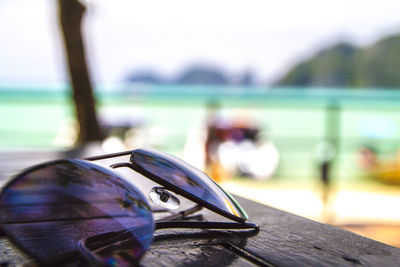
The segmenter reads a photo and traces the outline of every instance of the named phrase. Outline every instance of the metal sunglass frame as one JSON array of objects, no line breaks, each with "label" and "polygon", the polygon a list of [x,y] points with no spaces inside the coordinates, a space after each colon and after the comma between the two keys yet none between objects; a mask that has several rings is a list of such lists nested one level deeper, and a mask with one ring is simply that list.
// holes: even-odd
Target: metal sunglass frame
[{"label": "metal sunglass frame", "polygon": [[[118,163],[110,165],[112,169],[123,167],[129,168],[138,173],[169,190],[190,200],[198,204],[197,205],[184,211],[160,219],[156,221],[156,229],[167,228],[187,228],[210,229],[254,229],[258,231],[259,227],[257,224],[245,222],[247,218],[243,218],[236,216],[224,211],[193,195],[168,182],[164,179],[152,173],[147,171],[131,160],[129,163]],[[187,216],[202,209],[204,207],[226,218],[233,220],[234,222],[191,222],[183,221],[184,222],[175,221],[178,219],[183,219]],[[107,159],[129,155],[136,151],[136,149],[126,151],[90,157],[84,158],[85,160],[94,161]],[[245,214],[243,210],[237,202],[224,190],[217,184],[216,184],[237,207]]]},{"label": "metal sunglass frame", "polygon": [[[154,231],[161,229],[173,228],[178,229],[197,229],[220,230],[244,230],[244,234],[256,234],[259,230],[259,225],[252,223],[246,223],[247,216],[243,218],[230,214],[218,208],[199,198],[192,195],[152,173],[142,168],[132,160],[128,163],[116,163],[109,166],[113,169],[123,167],[127,167],[169,190],[190,200],[198,204],[193,207],[185,210],[157,220],[155,222],[155,227]],[[105,249],[117,242],[121,242],[127,235],[129,239],[129,229],[119,232],[107,233],[94,236],[81,240],[78,245],[79,252],[88,260],[101,263],[102,259],[95,253],[91,250],[98,250]],[[184,220],[192,217],[188,216],[202,209],[204,207],[224,217],[236,221],[234,222],[191,221]],[[85,160],[94,161],[108,159],[122,156],[131,155],[135,150],[130,150],[121,152],[102,155],[85,158]],[[217,184],[217,185],[236,206],[245,214],[239,204],[226,192]],[[95,246],[88,244],[88,242],[94,242]],[[203,217],[201,215],[195,217]]]},{"label": "metal sunglass frame", "polygon": [[[155,227],[154,231],[161,229],[171,228],[180,229],[198,229],[221,230],[244,230],[239,232],[256,234],[260,228],[257,224],[245,222],[247,218],[243,218],[230,214],[187,192],[159,177],[143,169],[132,161],[129,162],[113,164],[109,167],[114,168],[127,167],[169,190],[190,200],[198,204],[183,211],[155,220]],[[101,263],[101,258],[92,251],[88,242],[94,241],[104,247],[112,246],[116,239],[124,237],[125,233],[129,232],[129,229],[118,232],[106,233],[92,236],[88,238],[80,240],[78,244],[78,250],[82,256],[88,260]],[[188,216],[202,209],[204,207],[226,218],[233,220],[234,222],[193,221],[186,221],[192,218],[202,218],[202,215],[192,216]],[[90,161],[94,161],[113,158],[122,156],[131,155],[135,150],[131,150],[120,152],[84,158],[84,160]],[[52,161],[33,166],[18,174],[1,189],[1,192],[22,174],[42,167],[49,163],[58,161],[57,160]],[[227,193],[217,185],[226,195],[245,214],[238,203]],[[6,230],[0,227],[0,236],[4,235],[10,238]],[[152,212],[171,212],[168,210],[152,210]],[[19,242],[11,238],[10,240],[17,246]],[[29,255],[36,257],[29,252],[23,249]]]}]

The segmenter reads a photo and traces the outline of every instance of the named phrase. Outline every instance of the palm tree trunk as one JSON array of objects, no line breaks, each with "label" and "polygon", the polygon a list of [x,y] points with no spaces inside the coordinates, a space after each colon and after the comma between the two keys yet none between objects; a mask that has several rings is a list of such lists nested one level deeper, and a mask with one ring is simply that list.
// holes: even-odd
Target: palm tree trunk
[{"label": "palm tree trunk", "polygon": [[81,29],[81,24],[86,8],[79,0],[58,0],[59,18],[63,35],[64,45],[68,64],[70,80],[72,84],[74,105],[80,129],[77,144],[79,146],[83,145],[87,142],[101,140],[102,136],[101,130],[96,115],[96,105],[91,82],[86,62],[84,46]]}]

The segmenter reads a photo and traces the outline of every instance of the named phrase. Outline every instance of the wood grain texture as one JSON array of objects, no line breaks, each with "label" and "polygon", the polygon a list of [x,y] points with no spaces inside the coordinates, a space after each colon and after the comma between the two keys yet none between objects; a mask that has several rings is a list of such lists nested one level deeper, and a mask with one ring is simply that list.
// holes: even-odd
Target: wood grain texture
[{"label": "wood grain texture", "polygon": [[244,206],[249,215],[252,220],[260,225],[260,232],[255,236],[249,238],[243,249],[256,256],[261,257],[274,265],[281,266],[353,266],[357,265],[364,266],[398,266],[400,263],[400,249],[369,239],[333,226],[327,225],[313,221],[241,198],[238,198],[240,203]]},{"label": "wood grain texture", "polygon": [[[400,249],[372,240],[332,226],[319,223],[242,198],[236,198],[249,215],[249,221],[260,225],[260,232],[254,236],[234,234],[228,231],[222,232],[215,231],[185,230],[177,230],[165,229],[156,231],[154,235],[154,242],[142,259],[141,266],[277,266],[400,266]],[[5,237],[0,237],[0,266],[17,266],[29,262],[29,258],[21,252]],[[27,154],[14,154],[5,161],[12,162],[18,162],[18,166],[29,165],[29,156],[26,161],[19,160]],[[203,210],[201,212],[207,220],[227,220],[209,211]],[[61,154],[51,154],[41,153],[30,161],[38,161],[42,158],[47,160],[52,157],[59,158]],[[14,172],[17,166],[12,165],[2,164],[1,173]],[[0,159],[6,159],[6,155],[0,153]]]},{"label": "wood grain texture", "polygon": [[141,262],[141,266],[257,266],[253,263],[245,259],[223,246],[223,245],[229,237],[210,233],[204,233],[198,232],[194,233],[189,230],[179,233],[167,234],[161,235],[157,233],[154,242],[150,249],[145,255]]}]

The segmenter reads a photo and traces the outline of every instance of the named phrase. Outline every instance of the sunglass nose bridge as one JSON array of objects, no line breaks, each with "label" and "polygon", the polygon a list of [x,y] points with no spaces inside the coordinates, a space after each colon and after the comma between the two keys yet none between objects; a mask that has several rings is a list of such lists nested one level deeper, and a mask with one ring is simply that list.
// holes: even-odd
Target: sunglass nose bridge
[{"label": "sunglass nose bridge", "polygon": [[157,205],[167,209],[175,209],[179,208],[180,204],[180,201],[174,194],[163,187],[154,187],[150,190],[149,195],[150,199]]}]

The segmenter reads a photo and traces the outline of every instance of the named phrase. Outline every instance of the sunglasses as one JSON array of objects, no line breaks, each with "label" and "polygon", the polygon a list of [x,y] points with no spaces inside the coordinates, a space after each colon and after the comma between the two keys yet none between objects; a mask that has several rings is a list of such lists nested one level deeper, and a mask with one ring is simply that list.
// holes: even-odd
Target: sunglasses
[{"label": "sunglasses", "polygon": [[[98,156],[84,159],[69,159],[52,161],[29,168],[14,177],[2,190],[0,196],[0,226],[2,231],[11,241],[41,264],[50,265],[70,262],[76,259],[80,259],[96,265],[117,266],[137,265],[143,255],[152,243],[154,230],[166,228],[182,228],[247,231],[258,232],[258,225],[246,222],[248,216],[235,200],[207,175],[179,159],[160,151],[145,149],[136,150]],[[115,158],[130,154],[130,161],[110,165],[112,169],[124,167],[128,168],[158,184],[149,191],[149,198],[162,209],[157,210],[151,207],[147,199],[137,187],[123,178],[119,173],[95,163],[94,161]],[[204,207],[232,221],[233,222],[213,222],[205,221],[199,216],[190,216]],[[182,211],[173,213],[173,209],[179,206],[179,200],[175,194],[194,202],[194,206]],[[166,211],[171,214],[155,220],[154,213]]]}]

